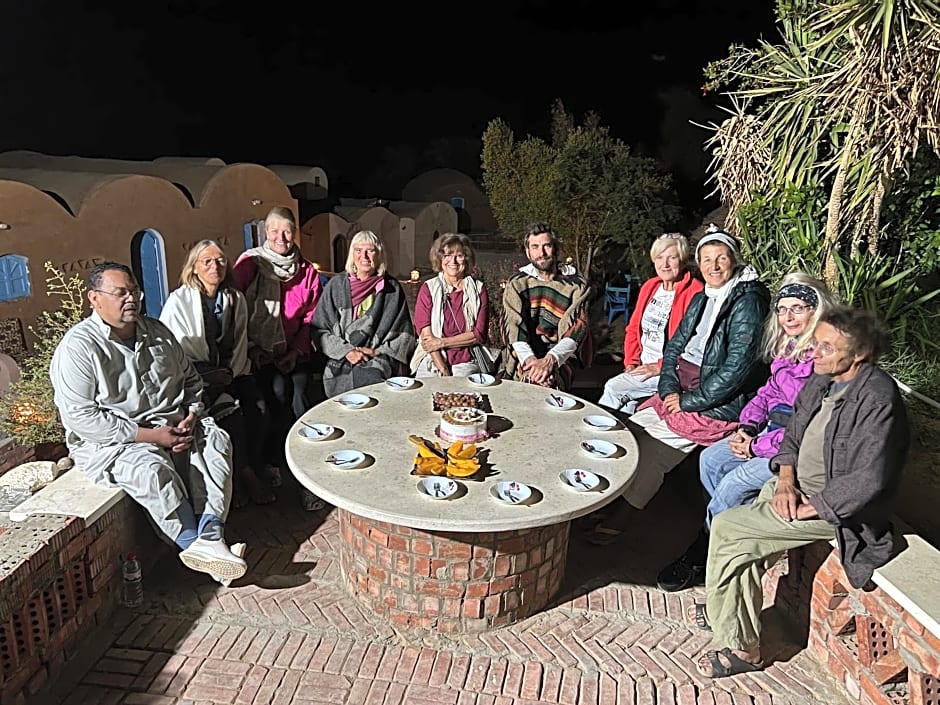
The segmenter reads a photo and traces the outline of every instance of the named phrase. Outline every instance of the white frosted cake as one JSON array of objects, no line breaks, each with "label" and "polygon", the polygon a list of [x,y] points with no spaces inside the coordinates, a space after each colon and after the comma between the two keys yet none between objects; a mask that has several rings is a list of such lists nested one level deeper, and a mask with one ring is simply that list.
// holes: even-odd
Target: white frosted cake
[{"label": "white frosted cake", "polygon": [[479,409],[470,407],[455,407],[441,411],[439,433],[442,439],[450,441],[460,440],[466,442],[476,442],[487,438],[487,414]]}]

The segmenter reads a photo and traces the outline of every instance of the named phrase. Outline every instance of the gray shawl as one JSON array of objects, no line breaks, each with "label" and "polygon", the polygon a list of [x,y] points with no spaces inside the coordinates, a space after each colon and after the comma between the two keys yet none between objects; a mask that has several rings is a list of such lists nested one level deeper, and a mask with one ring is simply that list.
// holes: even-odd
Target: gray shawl
[{"label": "gray shawl", "polygon": [[[331,396],[384,380],[405,370],[416,345],[415,332],[403,290],[396,280],[386,275],[383,289],[375,295],[373,305],[363,314],[354,320],[348,273],[342,272],[331,278],[324,290],[312,321],[312,336],[317,347],[328,358],[323,377],[325,393]],[[376,349],[378,356],[353,366],[344,358],[347,353],[360,346]]]}]

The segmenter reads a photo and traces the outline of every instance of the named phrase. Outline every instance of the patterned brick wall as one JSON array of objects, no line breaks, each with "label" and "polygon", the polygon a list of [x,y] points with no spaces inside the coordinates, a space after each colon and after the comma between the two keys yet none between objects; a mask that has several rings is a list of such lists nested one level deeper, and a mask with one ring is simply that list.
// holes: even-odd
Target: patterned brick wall
[{"label": "patterned brick wall", "polygon": [[2,546],[0,553],[0,705],[20,705],[60,671],[64,663],[75,654],[83,637],[110,617],[117,604],[120,589],[122,556],[131,551],[138,551],[148,568],[152,566],[165,549],[148,524],[141,509],[125,498],[89,527],[76,517],[40,515],[23,522],[0,527]]},{"label": "patterned brick wall", "polygon": [[516,622],[541,610],[557,591],[564,575],[569,523],[516,531],[481,533],[429,532],[370,520],[339,509],[341,539],[340,558],[348,588],[362,601],[397,625],[450,633],[483,630]]},{"label": "patterned brick wall", "polygon": [[864,705],[940,705],[940,639],[928,632],[920,622],[880,588],[867,591],[852,589],[843,571],[836,550],[821,542],[790,553],[769,571],[764,582],[765,596],[799,621],[808,635],[808,644],[837,680],[843,683],[848,693]]}]

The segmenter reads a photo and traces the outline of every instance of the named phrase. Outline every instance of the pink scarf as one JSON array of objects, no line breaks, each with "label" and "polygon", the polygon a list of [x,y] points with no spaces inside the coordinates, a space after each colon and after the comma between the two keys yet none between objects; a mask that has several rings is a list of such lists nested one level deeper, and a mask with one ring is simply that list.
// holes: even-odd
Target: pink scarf
[{"label": "pink scarf", "polygon": [[351,305],[352,303],[353,317],[355,318],[360,305],[366,298],[374,293],[378,293],[383,288],[384,280],[384,275],[374,275],[369,277],[364,280],[359,280],[355,275],[350,275]]}]

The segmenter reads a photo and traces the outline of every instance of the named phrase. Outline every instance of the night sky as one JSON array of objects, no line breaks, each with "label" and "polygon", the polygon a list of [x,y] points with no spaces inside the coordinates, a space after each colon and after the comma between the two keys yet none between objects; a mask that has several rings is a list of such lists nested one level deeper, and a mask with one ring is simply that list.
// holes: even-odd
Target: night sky
[{"label": "night sky", "polygon": [[664,112],[656,93],[672,85],[682,90],[700,120],[712,101],[698,97],[704,63],[723,55],[731,42],[750,43],[772,31],[772,0],[637,0],[630,2],[516,0],[451,3],[385,3],[370,11],[371,4],[264,1],[251,6],[218,0],[149,2],[6,0],[3,12],[0,75],[0,149],[31,149],[48,153],[142,159],[165,155],[217,156],[229,162],[316,164],[325,167],[333,183],[352,194],[377,185],[376,172],[405,171],[428,146],[448,139],[446,156],[455,168],[478,169],[478,139],[489,120],[500,115],[520,134],[545,132],[550,102],[560,96],[577,115],[594,108],[615,134],[646,154],[662,151]]}]

